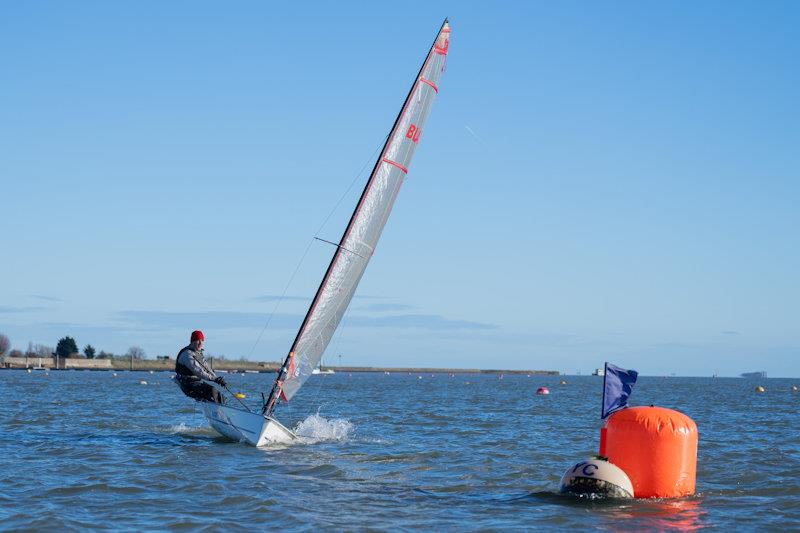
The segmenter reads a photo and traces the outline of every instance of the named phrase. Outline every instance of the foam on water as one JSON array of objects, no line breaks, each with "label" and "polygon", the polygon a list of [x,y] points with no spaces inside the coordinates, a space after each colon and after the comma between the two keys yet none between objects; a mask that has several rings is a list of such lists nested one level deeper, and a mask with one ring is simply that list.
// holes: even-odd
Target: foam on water
[{"label": "foam on water", "polygon": [[198,435],[217,434],[212,429],[207,426],[191,426],[184,423],[179,423],[179,424],[167,426],[164,428],[166,433],[190,435]]},{"label": "foam on water", "polygon": [[335,419],[327,419],[316,413],[309,416],[304,420],[298,423],[293,432],[306,443],[313,443],[325,441],[343,441],[347,439],[354,427],[353,424],[346,419],[339,418]]}]

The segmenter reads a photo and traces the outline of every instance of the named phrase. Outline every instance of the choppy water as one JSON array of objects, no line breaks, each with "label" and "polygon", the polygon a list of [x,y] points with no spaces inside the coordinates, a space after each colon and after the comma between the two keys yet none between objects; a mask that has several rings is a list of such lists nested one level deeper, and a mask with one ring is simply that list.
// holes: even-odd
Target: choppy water
[{"label": "choppy water", "polygon": [[[0,382],[3,403],[0,420],[0,529],[187,529],[382,530],[566,529],[685,529],[800,530],[800,394],[790,392],[792,380],[762,379],[766,394],[754,394],[755,382],[743,379],[639,378],[632,404],[657,404],[686,412],[699,426],[698,493],[694,498],[668,501],[587,502],[557,495],[558,482],[567,466],[597,451],[601,378],[567,376],[568,386],[558,386],[559,377],[444,375],[366,374],[314,376],[291,405],[278,411],[278,418],[304,435],[304,444],[260,449],[225,441],[208,428],[199,410],[170,383],[168,373],[120,372],[44,372],[1,371]],[[228,383],[254,397],[271,383],[272,375],[228,375]],[[533,395],[540,384],[550,387],[550,396]]]}]

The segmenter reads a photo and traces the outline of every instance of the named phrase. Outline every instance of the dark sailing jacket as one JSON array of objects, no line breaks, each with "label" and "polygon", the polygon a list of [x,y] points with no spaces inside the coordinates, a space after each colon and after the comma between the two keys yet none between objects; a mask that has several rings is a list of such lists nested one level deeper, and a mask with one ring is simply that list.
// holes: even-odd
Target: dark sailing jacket
[{"label": "dark sailing jacket", "polygon": [[205,361],[202,350],[198,351],[194,350],[190,344],[181,350],[177,356],[175,370],[178,379],[182,381],[193,381],[204,380],[213,381],[217,376]]}]

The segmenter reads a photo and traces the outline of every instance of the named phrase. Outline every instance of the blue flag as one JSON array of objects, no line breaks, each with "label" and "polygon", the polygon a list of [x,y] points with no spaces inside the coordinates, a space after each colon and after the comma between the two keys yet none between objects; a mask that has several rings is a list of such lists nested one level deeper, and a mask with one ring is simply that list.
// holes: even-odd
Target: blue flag
[{"label": "blue flag", "polygon": [[638,372],[634,370],[625,370],[607,362],[605,364],[604,381],[603,398],[601,419],[604,419],[611,414],[616,411],[627,407],[627,402],[638,376]]}]

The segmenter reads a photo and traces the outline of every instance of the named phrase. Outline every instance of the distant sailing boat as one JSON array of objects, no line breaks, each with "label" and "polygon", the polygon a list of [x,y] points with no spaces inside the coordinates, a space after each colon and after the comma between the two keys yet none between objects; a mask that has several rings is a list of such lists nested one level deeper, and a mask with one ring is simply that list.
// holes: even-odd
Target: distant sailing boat
[{"label": "distant sailing boat", "polygon": [[328,375],[335,374],[335,371],[331,368],[325,368],[323,371],[323,367],[324,361],[320,359],[320,364],[312,370],[312,375]]},{"label": "distant sailing boat", "polygon": [[438,90],[438,83],[445,66],[450,36],[450,26],[445,19],[416,77],[380,154],[308,311],[270,392],[259,412],[201,401],[202,408],[212,427],[224,436],[258,446],[273,442],[289,442],[298,438],[271,415],[279,398],[288,402],[299,390],[318,365],[353,296],[377,243],[405,177]]}]

